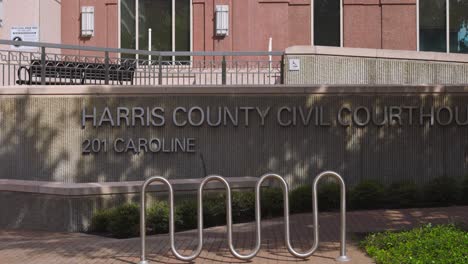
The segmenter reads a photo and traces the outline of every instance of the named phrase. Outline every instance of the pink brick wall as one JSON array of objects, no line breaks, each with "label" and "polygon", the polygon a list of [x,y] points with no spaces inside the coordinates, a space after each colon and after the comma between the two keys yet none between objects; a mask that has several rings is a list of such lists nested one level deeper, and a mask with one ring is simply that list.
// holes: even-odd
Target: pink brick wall
[{"label": "pink brick wall", "polygon": [[[294,45],[311,45],[310,10],[310,0],[193,0],[193,51],[254,51],[267,49],[269,37],[273,37],[273,50],[281,50]],[[348,47],[416,50],[416,0],[344,0],[344,46]],[[62,2],[62,18],[61,39],[64,44],[118,47],[118,0],[68,0]],[[229,36],[222,38],[214,36],[214,9],[216,4],[226,4],[230,6],[230,27]],[[80,37],[80,6],[89,5],[95,6],[96,32],[94,37],[84,39]]]},{"label": "pink brick wall", "polygon": [[[273,39],[273,50],[282,50],[289,46],[296,45],[310,45],[310,0],[268,0],[270,1],[256,0],[243,1],[235,0],[193,0],[194,22],[194,50],[219,51],[264,50],[268,49],[268,41],[271,36]],[[228,4],[230,7],[230,29],[229,36],[222,38],[214,37],[214,9],[217,4]]]},{"label": "pink brick wall", "polygon": [[396,49],[403,50],[416,50],[416,0],[344,0],[344,47]]},{"label": "pink brick wall", "polygon": [[[118,0],[67,0],[62,2],[62,43],[72,45],[107,47],[118,48]],[[95,36],[88,38],[82,38],[80,35],[81,26],[80,21],[81,6],[95,6]]]}]

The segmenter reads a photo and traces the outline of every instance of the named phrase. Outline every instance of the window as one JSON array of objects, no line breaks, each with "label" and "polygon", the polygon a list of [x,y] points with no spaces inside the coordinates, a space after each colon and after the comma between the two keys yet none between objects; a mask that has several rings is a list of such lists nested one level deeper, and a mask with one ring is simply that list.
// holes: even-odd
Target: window
[{"label": "window", "polygon": [[135,0],[121,0],[120,5],[121,12],[120,25],[120,36],[121,40],[120,45],[123,48],[132,49],[136,49],[136,7]]},{"label": "window", "polygon": [[468,53],[468,0],[419,0],[419,7],[418,11],[419,21],[419,51],[425,51],[449,52],[458,53]]},{"label": "window", "polygon": [[314,45],[323,46],[341,46],[341,14],[342,10],[341,4],[341,0],[314,0]]},{"label": "window", "polygon": [[191,0],[121,0],[120,14],[121,40],[121,48],[148,50],[149,34],[149,29],[151,29],[151,50],[156,51],[190,51],[191,47]]},{"label": "window", "polygon": [[450,26],[449,30],[450,48],[450,52],[459,53],[468,53],[468,0],[450,0],[449,7],[450,5]]},{"label": "window", "polygon": [[0,27],[4,26],[3,25],[4,14],[3,9],[3,0],[0,0]]},{"label": "window", "polygon": [[420,51],[439,51],[446,52],[446,0],[420,0],[419,13],[420,27],[419,25],[420,43]]}]

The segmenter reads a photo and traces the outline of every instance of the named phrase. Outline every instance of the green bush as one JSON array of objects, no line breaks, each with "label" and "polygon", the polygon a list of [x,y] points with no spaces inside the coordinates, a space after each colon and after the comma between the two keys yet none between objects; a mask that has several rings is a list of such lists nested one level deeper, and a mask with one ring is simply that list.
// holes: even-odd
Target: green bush
[{"label": "green bush", "polygon": [[335,182],[324,182],[323,184],[319,184],[317,192],[318,192],[318,206],[320,211],[326,211],[335,210],[339,208],[340,206],[340,186]]},{"label": "green bush", "polygon": [[109,223],[112,213],[112,209],[104,209],[98,211],[93,215],[91,219],[91,223],[89,229],[89,231],[94,232],[103,233],[108,231],[108,227]]},{"label": "green bush", "polygon": [[146,223],[152,233],[160,234],[161,233],[167,233],[169,230],[169,206],[167,201],[156,201],[148,208],[147,212]]},{"label": "green bush", "polygon": [[450,177],[439,177],[432,180],[424,186],[424,202],[430,205],[434,205],[441,206],[451,205],[457,202],[459,192],[456,180]]},{"label": "green bush", "polygon": [[232,215],[234,223],[239,223],[251,221],[255,220],[255,192],[239,192],[235,191],[237,192],[232,192]]},{"label": "green bush", "polygon": [[262,217],[266,218],[270,217],[274,217],[283,215],[283,196],[282,189],[280,188],[262,188],[260,197],[261,199],[261,211]]},{"label": "green bush", "polygon": [[210,194],[206,195],[203,199],[203,207],[204,227],[210,227],[215,226],[222,225],[226,224],[226,212],[225,201],[226,197],[224,193],[217,194]]},{"label": "green bush", "polygon": [[353,188],[349,192],[349,207],[353,209],[371,209],[382,208],[383,203],[385,196],[385,192],[384,187],[380,184],[374,181],[367,180],[360,183]]},{"label": "green bush", "polygon": [[377,264],[391,264],[395,263],[406,264],[435,263],[441,264],[458,263],[468,263],[468,232],[459,229],[451,225],[431,226],[430,224],[423,227],[403,232],[387,232],[368,235],[360,245],[366,250],[367,254],[373,258]]},{"label": "green bush", "polygon": [[126,238],[131,237],[138,236],[139,232],[139,215],[140,213],[139,206],[135,204],[124,204],[113,209],[110,218],[108,225],[108,230],[114,237],[119,238]]},{"label": "green bush", "polygon": [[468,204],[468,176],[466,176],[462,182],[461,187],[461,202],[464,204]]},{"label": "green bush", "polygon": [[[318,204],[320,211],[328,211],[338,209],[340,205],[340,188],[338,184],[334,182],[324,182],[319,184],[317,188]],[[312,185],[302,185],[297,188],[291,191],[290,196],[290,213],[297,213],[312,212]]]},{"label": "green bush", "polygon": [[[468,203],[468,176],[459,184],[451,178],[444,177],[434,179],[421,190],[414,183],[402,182],[394,183],[386,188],[373,181],[364,181],[348,191],[348,208],[355,209],[367,209],[416,207],[422,205],[448,205],[460,202]],[[92,232],[109,232],[112,236],[120,238],[139,236],[139,206],[134,204],[126,204],[112,209],[99,210],[93,215],[89,229]],[[218,226],[226,224],[225,192],[220,193],[209,193],[203,198],[204,227]],[[232,214],[234,223],[246,222],[255,220],[255,192],[232,192]],[[281,188],[261,188],[261,212],[263,218],[283,216],[283,194]],[[196,199],[184,201],[175,207],[175,222],[176,230],[184,230],[197,228],[198,212]],[[168,233],[169,208],[167,202],[156,202],[149,207],[147,213],[147,226],[151,233]],[[339,185],[333,182],[323,182],[318,187],[318,202],[320,211],[339,209],[340,193]],[[291,213],[312,212],[312,187],[308,185],[303,185],[291,191],[289,195]]]},{"label": "green bush", "polygon": [[312,189],[311,185],[302,185],[292,190],[289,195],[290,209],[290,213],[298,213],[311,212],[312,208]]},{"label": "green bush", "polygon": [[197,228],[198,215],[197,204],[196,200],[188,200],[181,202],[181,204],[176,206],[175,211],[175,222],[176,230],[180,231],[181,230],[185,230]]},{"label": "green bush", "polygon": [[397,182],[392,184],[386,188],[386,193],[385,198],[387,207],[392,208],[405,208],[414,207],[418,205],[419,199],[419,191],[417,185],[411,182]]}]

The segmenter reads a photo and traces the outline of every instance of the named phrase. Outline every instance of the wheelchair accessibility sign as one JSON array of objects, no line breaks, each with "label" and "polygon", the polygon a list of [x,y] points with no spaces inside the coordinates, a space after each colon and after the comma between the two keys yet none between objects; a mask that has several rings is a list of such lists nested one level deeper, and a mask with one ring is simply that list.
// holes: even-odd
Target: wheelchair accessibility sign
[{"label": "wheelchair accessibility sign", "polygon": [[289,71],[300,71],[300,59],[290,59],[289,62]]},{"label": "wheelchair accessibility sign", "polygon": [[[26,26],[24,27],[12,27],[11,30],[11,40],[16,41],[37,42],[39,41],[39,28],[34,26]],[[11,49],[22,50],[35,49],[35,47],[29,47],[17,45],[13,45],[12,44]]]}]

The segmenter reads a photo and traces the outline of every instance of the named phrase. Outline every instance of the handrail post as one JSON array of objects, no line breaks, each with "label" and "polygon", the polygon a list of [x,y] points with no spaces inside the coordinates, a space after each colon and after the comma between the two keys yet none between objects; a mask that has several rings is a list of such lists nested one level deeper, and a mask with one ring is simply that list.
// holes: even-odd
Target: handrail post
[{"label": "handrail post", "polygon": [[226,66],[227,68],[226,63],[226,59],[225,55],[223,55],[222,60],[222,85],[226,85],[226,77],[227,71]]},{"label": "handrail post", "polygon": [[105,51],[105,85],[109,85],[109,63],[110,59],[109,56],[109,52],[107,51]]},{"label": "handrail post", "polygon": [[158,61],[158,84],[161,85],[162,85],[162,56],[163,55],[159,54]]},{"label": "handrail post", "polygon": [[284,59],[285,61],[285,56],[283,55],[281,56],[280,65],[280,84],[284,84],[284,77],[285,71],[284,67],[285,69],[285,64]]},{"label": "handrail post", "polygon": [[41,49],[41,85],[45,85],[46,83],[45,79],[46,75],[46,50],[45,46],[42,46]]},{"label": "handrail post", "polygon": [[[8,51],[7,68],[8,66],[8,85],[11,85],[11,68],[10,70],[11,66],[11,51]],[[4,79],[2,82],[3,86],[4,84]],[[3,78],[5,78],[4,76]]]}]

